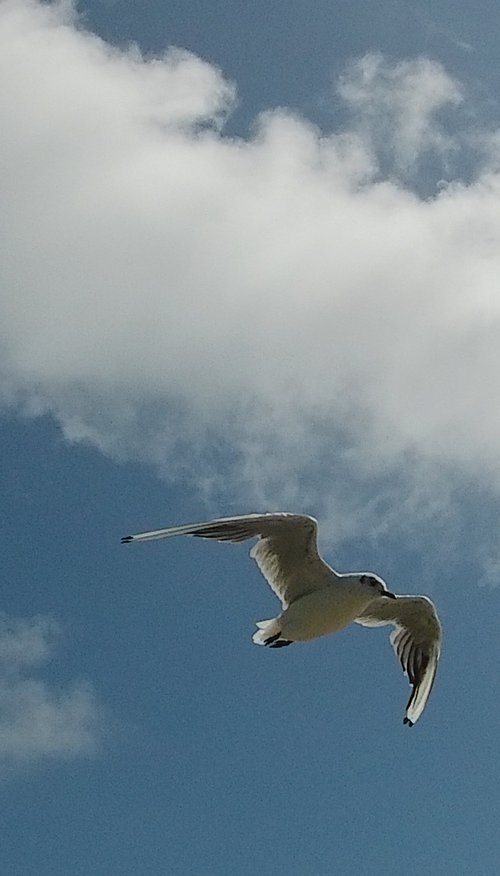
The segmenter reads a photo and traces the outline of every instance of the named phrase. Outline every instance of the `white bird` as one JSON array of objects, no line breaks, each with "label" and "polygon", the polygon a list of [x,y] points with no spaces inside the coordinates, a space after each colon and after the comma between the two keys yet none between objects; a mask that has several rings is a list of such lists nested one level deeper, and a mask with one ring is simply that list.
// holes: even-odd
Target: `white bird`
[{"label": "white bird", "polygon": [[366,626],[394,625],[395,629],[390,636],[390,640],[412,687],[403,723],[412,726],[422,714],[433,686],[440,654],[441,625],[433,603],[426,596],[396,596],[388,591],[384,580],[372,573],[338,573],[320,557],[317,545],[317,522],[313,517],[286,513],[270,513],[223,518],[204,523],[178,526],[123,537],[122,543],[146,541],[181,535],[194,536],[222,541],[241,542],[254,537],[259,538],[250,553],[272,589],[281,601],[283,610],[277,617],[256,623],[258,629],[253,638],[254,643],[278,649],[296,642],[310,640],[338,631],[353,622]]}]

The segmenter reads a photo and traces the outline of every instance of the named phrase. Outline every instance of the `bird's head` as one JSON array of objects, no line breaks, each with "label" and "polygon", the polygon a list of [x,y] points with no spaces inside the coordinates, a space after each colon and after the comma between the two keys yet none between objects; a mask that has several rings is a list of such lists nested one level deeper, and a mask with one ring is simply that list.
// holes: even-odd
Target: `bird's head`
[{"label": "bird's head", "polygon": [[377,598],[381,596],[396,599],[396,595],[389,591],[383,579],[372,573],[361,573],[356,576],[359,584],[366,591],[373,593],[373,598]]}]

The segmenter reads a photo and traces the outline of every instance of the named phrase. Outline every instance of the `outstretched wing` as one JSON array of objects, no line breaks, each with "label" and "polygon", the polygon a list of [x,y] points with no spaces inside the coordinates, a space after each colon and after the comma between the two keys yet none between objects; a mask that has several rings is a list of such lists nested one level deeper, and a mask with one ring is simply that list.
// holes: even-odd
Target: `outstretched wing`
[{"label": "outstretched wing", "polygon": [[396,600],[378,599],[373,601],[355,622],[367,626],[381,626],[393,623],[395,629],[390,636],[391,643],[412,686],[412,692],[406,707],[406,714],[403,723],[413,726],[423,712],[434,683],[439,659],[442,634],[442,628],[433,603],[426,597],[397,596]]},{"label": "outstretched wing", "polygon": [[259,515],[255,514],[214,520],[206,523],[179,526],[123,537],[122,543],[153,540],[181,535],[188,535],[221,541],[240,542],[258,536],[259,540],[250,552],[272,589],[280,599],[284,608],[305,594],[324,587],[334,572],[319,556],[317,545],[317,523],[313,517],[283,513]]}]

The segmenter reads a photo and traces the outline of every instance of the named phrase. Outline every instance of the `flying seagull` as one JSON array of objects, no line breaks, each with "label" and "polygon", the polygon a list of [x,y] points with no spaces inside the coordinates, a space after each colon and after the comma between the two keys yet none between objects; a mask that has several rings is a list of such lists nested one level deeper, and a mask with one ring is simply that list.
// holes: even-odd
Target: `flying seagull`
[{"label": "flying seagull", "polygon": [[256,536],[258,540],[249,553],[282,604],[282,612],[275,618],[258,622],[253,642],[272,648],[281,648],[297,642],[310,640],[338,631],[353,622],[366,626],[393,625],[390,641],[412,688],[403,723],[413,726],[423,712],[434,682],[440,653],[441,627],[433,602],[425,596],[397,596],[390,592],[382,578],[370,572],[338,573],[321,558],[317,544],[317,521],[309,516],[286,513],[270,513],[223,518],[203,523],[178,526],[123,537],[122,543],[141,542],[182,535],[240,543]]}]

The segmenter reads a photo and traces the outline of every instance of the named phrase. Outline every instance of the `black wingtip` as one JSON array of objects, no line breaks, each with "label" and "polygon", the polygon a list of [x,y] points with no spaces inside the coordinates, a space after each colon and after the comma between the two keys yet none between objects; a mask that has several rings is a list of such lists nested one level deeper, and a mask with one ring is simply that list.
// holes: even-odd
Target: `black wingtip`
[{"label": "black wingtip", "polygon": [[414,722],[413,722],[407,717],[406,716],[403,720],[403,724],[406,725],[410,726],[408,727],[412,727],[414,726]]},{"label": "black wingtip", "polygon": [[121,538],[121,542],[122,544],[126,544],[130,543],[133,539],[133,536],[129,535]]}]

